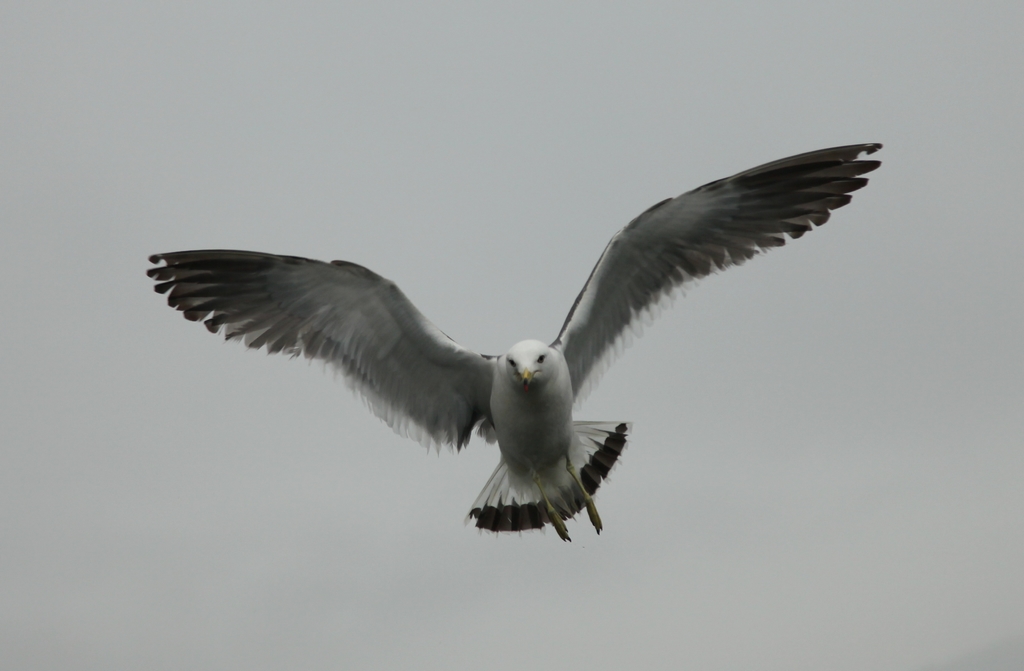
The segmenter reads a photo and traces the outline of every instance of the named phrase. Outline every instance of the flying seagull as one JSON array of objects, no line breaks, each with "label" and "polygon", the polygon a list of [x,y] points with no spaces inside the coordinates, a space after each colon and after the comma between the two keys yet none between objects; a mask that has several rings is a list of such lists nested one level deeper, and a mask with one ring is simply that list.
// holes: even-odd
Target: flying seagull
[{"label": "flying seagull", "polygon": [[342,373],[347,382],[364,397],[371,411],[399,433],[429,445],[466,446],[474,430],[488,442],[498,442],[500,461],[468,514],[478,528],[494,532],[536,530],[550,523],[565,542],[570,540],[564,521],[585,508],[598,534],[603,526],[592,498],[624,450],[631,424],[624,422],[582,422],[573,420],[573,409],[605,369],[635,322],[651,315],[662,302],[687,283],[740,263],[828,221],[831,211],[847,204],[880,162],[858,158],[879,151],[881,144],[862,144],[819,150],[769,163],[711,183],[648,208],[611,238],[552,343],[524,339],[501,356],[480,355],[454,342],[423,316],[394,283],[358,264],[242,251],[206,250],[151,255],[148,275],[156,281],[155,291],[168,294],[168,304],[228,340],[242,340],[248,347],[325,361]]}]

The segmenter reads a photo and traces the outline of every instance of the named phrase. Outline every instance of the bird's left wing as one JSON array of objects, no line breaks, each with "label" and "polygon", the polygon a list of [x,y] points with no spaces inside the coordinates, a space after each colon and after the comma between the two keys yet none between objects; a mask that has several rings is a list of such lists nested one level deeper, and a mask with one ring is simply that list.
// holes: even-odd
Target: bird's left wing
[{"label": "bird's left wing", "polygon": [[164,263],[147,271],[156,282],[155,291],[168,294],[169,305],[183,312],[187,320],[202,321],[211,332],[223,332],[227,340],[239,339],[252,348],[323,360],[337,369],[366,400],[371,410],[400,434],[412,437],[427,445],[447,444],[460,448],[467,443],[475,425],[490,417],[489,401],[493,368],[489,359],[460,346],[431,324],[392,282],[359,265],[342,261],[328,263],[302,258],[241,251],[209,250],[158,254],[149,258],[152,263]]},{"label": "bird's left wing", "polygon": [[763,250],[784,245],[787,236],[794,239],[828,220],[831,211],[850,202],[850,193],[868,184],[862,175],[879,167],[879,161],[857,159],[862,154],[871,154],[882,147],[877,143],[818,150],[769,163],[711,183],[677,197],[660,202],[635,218],[611,239],[576,300],[553,346],[561,347],[570,371],[575,399],[581,400],[610,360],[610,356],[643,316],[649,315],[680,285],[748,260]]}]

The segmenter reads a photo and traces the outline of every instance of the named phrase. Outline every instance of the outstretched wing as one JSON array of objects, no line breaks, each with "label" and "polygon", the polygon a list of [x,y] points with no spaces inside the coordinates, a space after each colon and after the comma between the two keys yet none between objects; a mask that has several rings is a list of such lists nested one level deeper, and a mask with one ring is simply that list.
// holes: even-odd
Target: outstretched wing
[{"label": "outstretched wing", "polygon": [[685,283],[748,260],[763,250],[784,245],[786,237],[796,238],[827,221],[831,211],[850,202],[850,193],[868,184],[864,175],[881,165],[877,160],[857,160],[861,154],[871,154],[881,148],[881,144],[864,144],[820,150],[769,163],[708,184],[680,196],[660,202],[638,216],[611,239],[569,313],[554,346],[560,346],[570,370],[575,398],[583,398],[637,321],[652,314],[673,291]]},{"label": "outstretched wing", "polygon": [[193,321],[205,320],[206,328],[215,333],[223,331],[227,340],[239,339],[252,348],[323,360],[335,367],[366,400],[371,410],[399,433],[415,438],[425,445],[445,443],[460,448],[468,442],[473,426],[490,416],[489,401],[493,368],[487,358],[461,347],[430,323],[392,282],[359,265],[341,261],[327,263],[303,258],[239,251],[208,250],[153,255],[149,261],[166,264],[147,271],[159,293],[168,293],[168,303]]}]

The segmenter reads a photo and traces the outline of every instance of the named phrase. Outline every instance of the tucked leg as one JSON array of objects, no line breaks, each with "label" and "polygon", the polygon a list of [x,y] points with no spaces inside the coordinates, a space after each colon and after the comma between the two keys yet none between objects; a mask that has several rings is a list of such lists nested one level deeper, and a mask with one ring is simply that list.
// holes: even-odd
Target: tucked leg
[{"label": "tucked leg", "polygon": [[567,456],[565,460],[566,469],[579,487],[583,495],[589,517],[598,534],[602,531],[603,527],[602,522],[592,498],[587,492],[581,481],[575,468],[572,464],[570,459]]},{"label": "tucked leg", "polygon": [[551,503],[540,481],[539,475],[534,474],[533,480],[537,486],[546,505],[546,510],[549,518],[556,531],[562,540],[571,542],[565,525],[560,514],[555,509]]}]

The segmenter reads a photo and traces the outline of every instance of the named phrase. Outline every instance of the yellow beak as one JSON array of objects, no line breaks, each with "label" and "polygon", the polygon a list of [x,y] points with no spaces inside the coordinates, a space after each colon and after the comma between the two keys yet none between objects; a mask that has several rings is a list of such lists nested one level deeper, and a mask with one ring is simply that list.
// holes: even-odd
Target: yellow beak
[{"label": "yellow beak", "polygon": [[527,383],[531,381],[533,377],[533,373],[528,369],[524,368],[522,373],[522,377],[523,381]]}]

